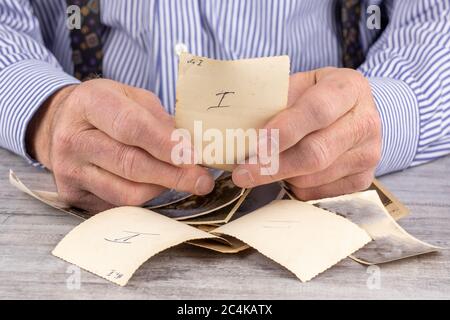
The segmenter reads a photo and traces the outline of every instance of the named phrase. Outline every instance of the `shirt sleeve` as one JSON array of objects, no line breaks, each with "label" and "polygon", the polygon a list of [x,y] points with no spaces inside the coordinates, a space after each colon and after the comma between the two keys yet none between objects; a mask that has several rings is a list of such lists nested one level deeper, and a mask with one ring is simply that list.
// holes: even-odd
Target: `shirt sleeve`
[{"label": "shirt sleeve", "polygon": [[80,82],[64,72],[54,56],[44,46],[38,22],[28,0],[1,0],[0,5],[0,130],[0,146],[24,157],[34,164],[36,163],[27,154],[25,141],[27,126],[35,113],[45,100],[62,87]]},{"label": "shirt sleeve", "polygon": [[376,43],[370,48],[366,60],[359,69],[370,81],[374,98],[382,121],[383,139],[382,158],[377,169],[377,176],[424,163],[450,153],[450,0],[410,0],[408,1],[393,1],[390,16],[389,24]]}]

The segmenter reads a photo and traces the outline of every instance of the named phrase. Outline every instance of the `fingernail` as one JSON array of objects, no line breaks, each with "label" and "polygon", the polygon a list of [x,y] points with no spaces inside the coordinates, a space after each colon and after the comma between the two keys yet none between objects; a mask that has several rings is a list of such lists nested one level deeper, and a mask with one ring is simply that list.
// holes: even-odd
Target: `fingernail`
[{"label": "fingernail", "polygon": [[254,180],[250,172],[246,169],[238,169],[236,173],[236,177],[240,182],[244,182],[239,184],[241,184],[241,186],[249,187],[254,185]]},{"label": "fingernail", "polygon": [[214,180],[210,177],[206,175],[203,175],[198,178],[195,185],[195,190],[196,194],[201,195],[209,194],[214,188]]}]

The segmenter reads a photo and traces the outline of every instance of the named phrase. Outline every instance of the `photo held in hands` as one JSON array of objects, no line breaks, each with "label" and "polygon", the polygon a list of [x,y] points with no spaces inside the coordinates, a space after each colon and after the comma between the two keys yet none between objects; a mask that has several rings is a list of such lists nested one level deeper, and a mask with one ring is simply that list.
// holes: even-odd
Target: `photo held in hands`
[{"label": "photo held in hands", "polygon": [[[180,57],[175,118],[176,128],[172,135],[172,142],[178,143],[172,151],[172,161],[176,164],[194,163],[227,171],[233,171],[238,164],[260,164],[260,175],[273,175],[279,171],[279,128],[265,128],[266,123],[287,106],[289,85],[290,61],[288,56],[223,61],[182,53]],[[189,151],[194,149],[194,155]]]}]

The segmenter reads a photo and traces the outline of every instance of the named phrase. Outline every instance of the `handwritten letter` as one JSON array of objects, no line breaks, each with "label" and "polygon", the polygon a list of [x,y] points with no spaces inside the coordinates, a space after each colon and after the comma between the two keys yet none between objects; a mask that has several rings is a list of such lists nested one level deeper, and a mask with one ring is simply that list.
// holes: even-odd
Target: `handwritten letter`
[{"label": "handwritten letter", "polygon": [[[222,137],[226,137],[226,129],[260,129],[275,115],[286,107],[288,92],[290,62],[287,56],[237,60],[233,61],[218,61],[185,53],[180,56],[179,75],[177,85],[177,97],[175,118],[177,127],[188,129],[193,140],[202,142],[202,134],[209,129],[215,129],[222,133]],[[233,165],[227,165],[226,154],[223,161],[209,166],[230,171]],[[194,121],[201,121],[203,132],[194,132]],[[205,148],[205,145],[196,145],[197,153],[201,154]],[[238,159],[234,157],[234,164],[246,159]],[[225,142],[224,150],[228,149]],[[248,149],[245,156],[249,154]]]}]

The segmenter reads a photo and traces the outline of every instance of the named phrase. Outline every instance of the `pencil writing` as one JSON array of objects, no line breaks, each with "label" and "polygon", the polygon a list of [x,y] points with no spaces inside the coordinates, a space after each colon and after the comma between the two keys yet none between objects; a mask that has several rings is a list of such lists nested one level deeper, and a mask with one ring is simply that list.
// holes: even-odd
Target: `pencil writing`
[{"label": "pencil writing", "polygon": [[218,108],[224,108],[231,107],[228,105],[222,105],[222,103],[226,96],[230,94],[235,94],[235,92],[227,91],[223,91],[225,92],[220,92],[216,94],[216,96],[220,96],[220,100],[218,104],[219,105],[209,107],[207,110]]},{"label": "pencil writing", "polygon": [[105,238],[106,241],[123,244],[129,244],[133,243],[130,241],[133,239],[135,239],[140,236],[158,236],[159,234],[146,233],[127,231],[122,231],[125,233],[130,234],[128,235],[123,237],[111,239],[107,238]]}]

